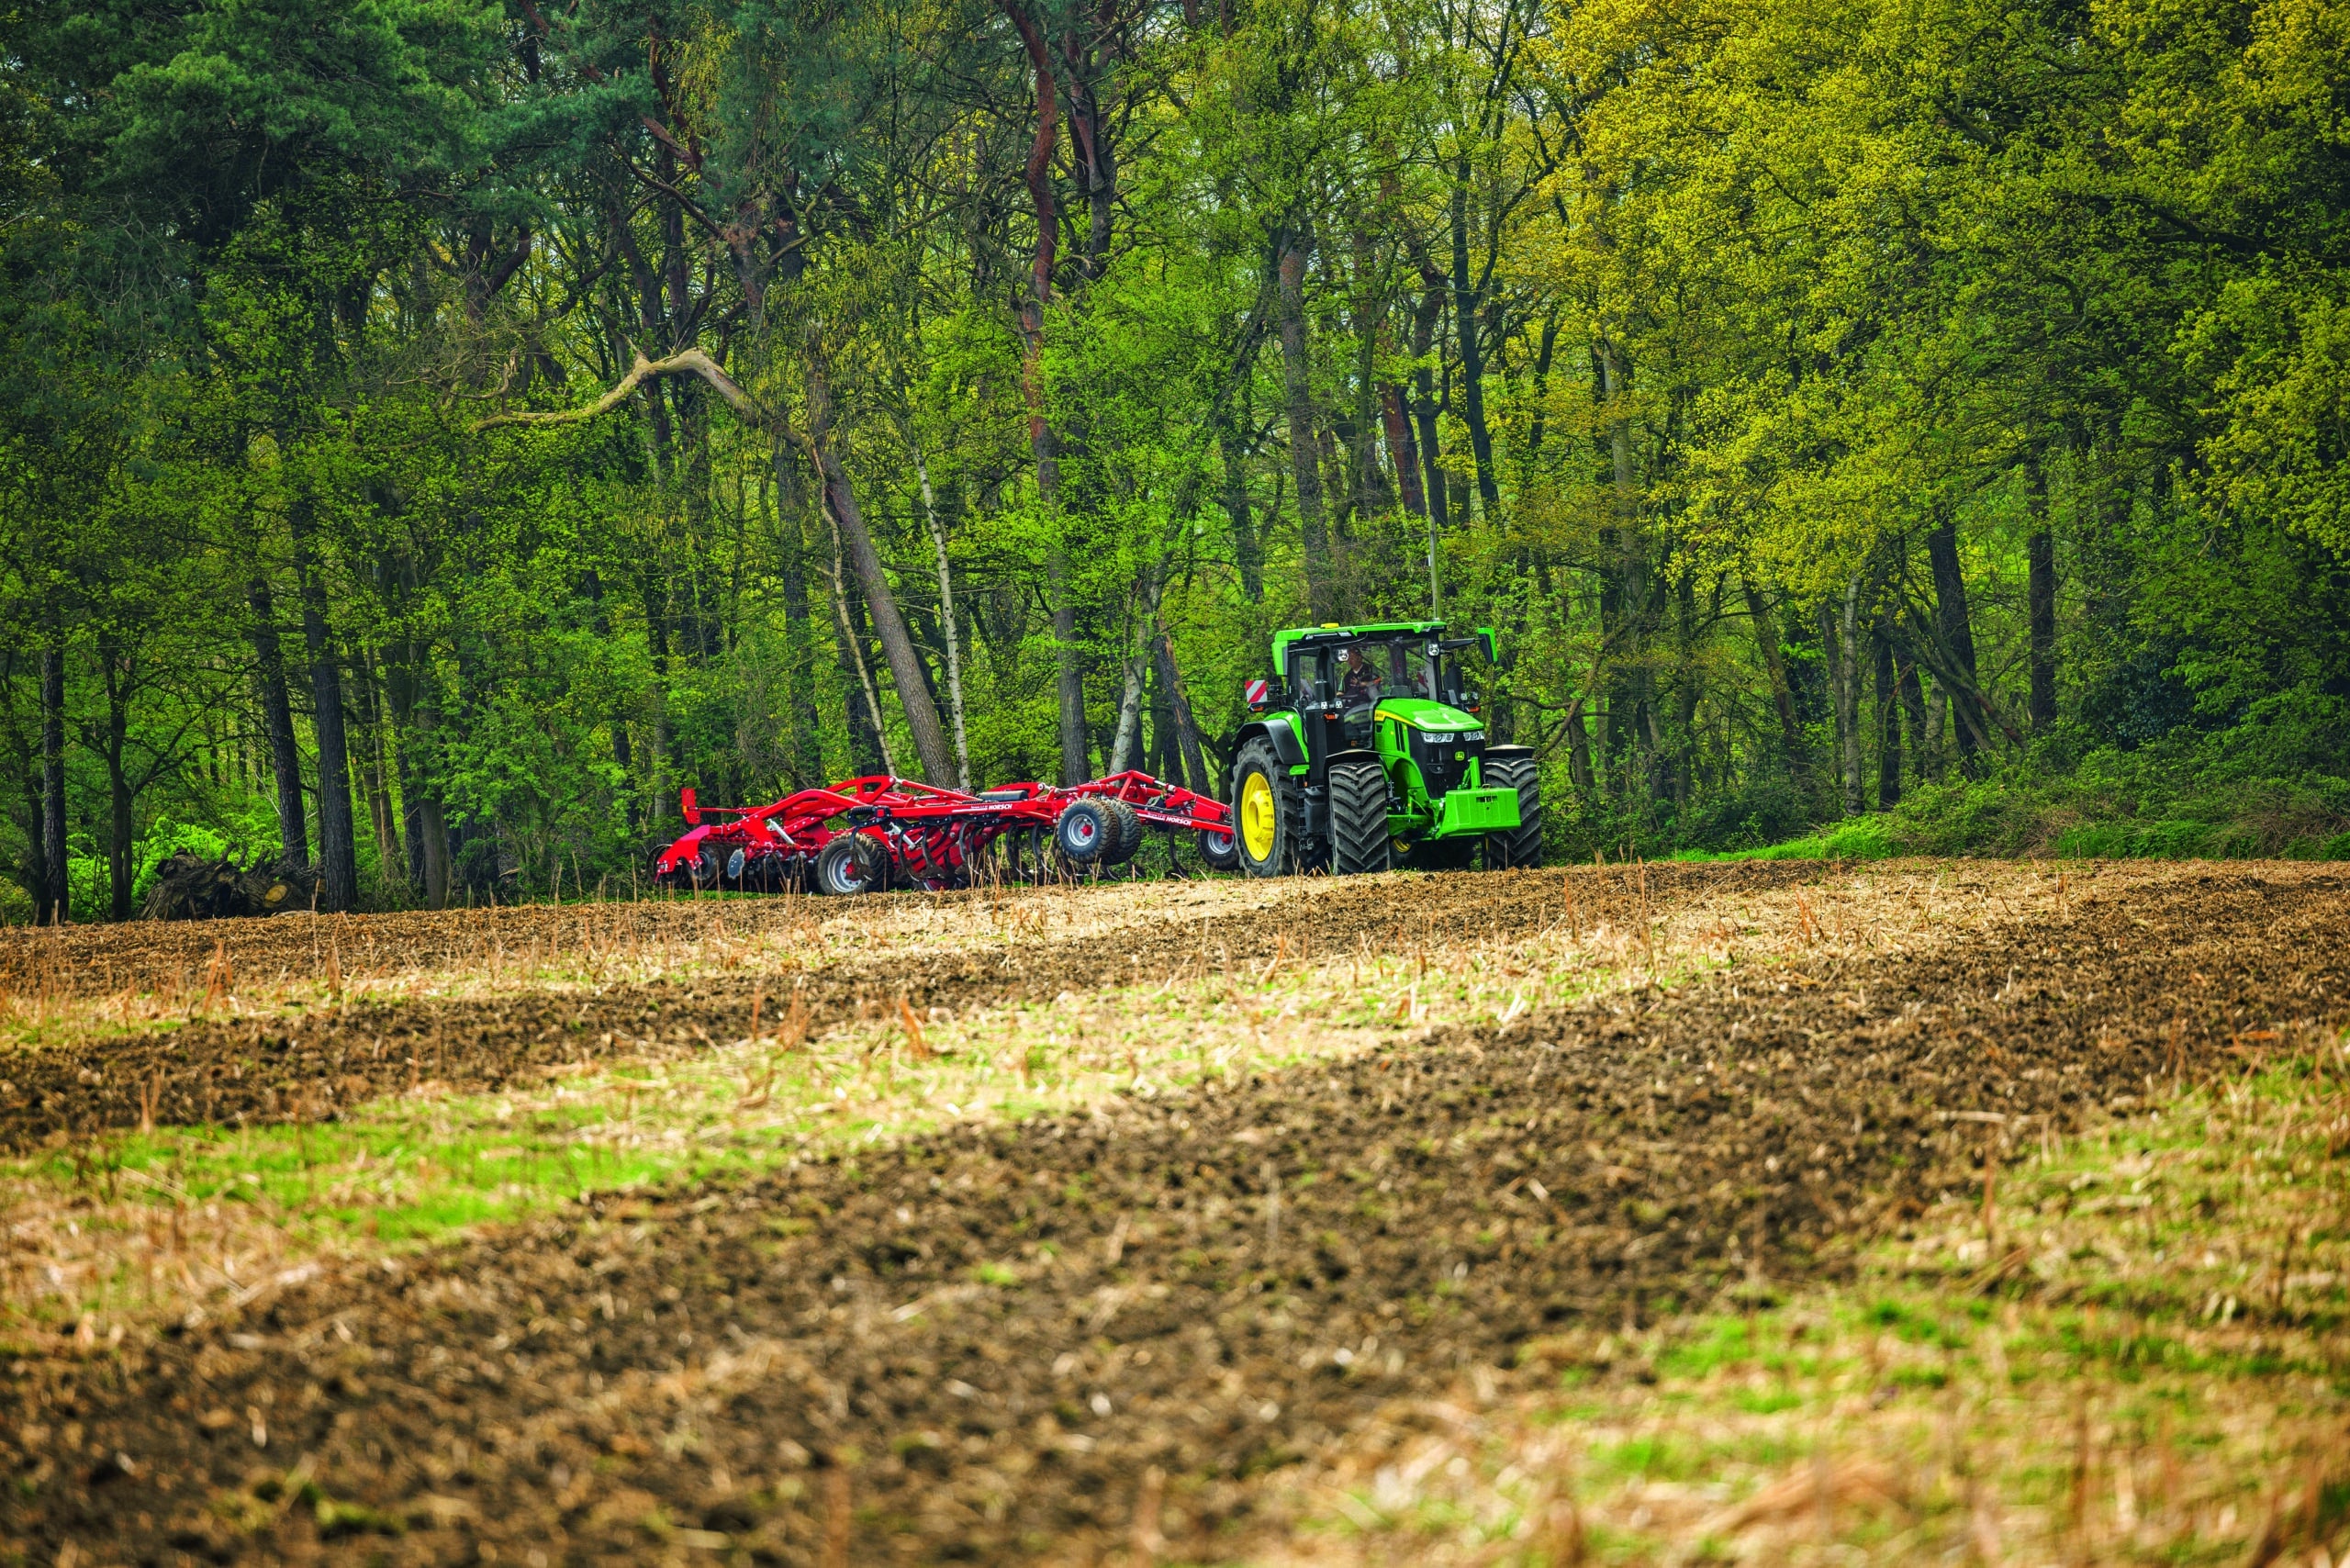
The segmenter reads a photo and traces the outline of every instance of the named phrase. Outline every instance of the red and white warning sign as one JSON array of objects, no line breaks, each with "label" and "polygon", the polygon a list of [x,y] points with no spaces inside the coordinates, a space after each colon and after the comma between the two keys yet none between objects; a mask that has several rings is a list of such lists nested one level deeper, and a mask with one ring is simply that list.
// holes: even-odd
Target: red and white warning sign
[{"label": "red and white warning sign", "polygon": [[1261,678],[1255,678],[1247,682],[1245,688],[1245,700],[1250,707],[1261,706],[1267,702],[1270,689],[1268,680]]}]

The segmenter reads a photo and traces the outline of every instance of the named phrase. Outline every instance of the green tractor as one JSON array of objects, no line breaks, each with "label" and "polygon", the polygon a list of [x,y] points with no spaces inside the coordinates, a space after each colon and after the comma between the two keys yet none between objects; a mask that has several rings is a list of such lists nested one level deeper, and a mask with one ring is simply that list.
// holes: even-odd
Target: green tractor
[{"label": "green tractor", "polygon": [[1442,622],[1285,629],[1271,639],[1275,677],[1248,683],[1250,719],[1234,735],[1228,770],[1237,862],[1249,876],[1267,877],[1314,871],[1352,875],[1393,868],[1460,868],[1477,856],[1488,869],[1538,864],[1541,847],[1541,807],[1535,758],[1528,747],[1487,745],[1479,694],[1465,686],[1458,655],[1473,647],[1496,656],[1494,632],[1448,639]]}]

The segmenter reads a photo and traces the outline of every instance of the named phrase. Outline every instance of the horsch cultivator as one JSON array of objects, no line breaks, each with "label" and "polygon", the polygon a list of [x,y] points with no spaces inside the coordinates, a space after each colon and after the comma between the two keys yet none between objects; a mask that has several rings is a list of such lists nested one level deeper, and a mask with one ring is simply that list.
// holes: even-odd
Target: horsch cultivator
[{"label": "horsch cultivator", "polygon": [[843,896],[895,887],[944,890],[991,879],[1038,880],[1058,874],[1085,874],[1128,862],[1140,850],[1147,828],[1192,837],[1206,868],[1226,871],[1238,863],[1228,808],[1222,801],[1132,770],[1067,788],[1024,782],[972,793],[889,776],[872,776],[797,791],[764,808],[699,806],[690,788],[680,798],[689,831],[659,855],[654,871],[661,884],[697,890],[780,890],[807,889]]}]

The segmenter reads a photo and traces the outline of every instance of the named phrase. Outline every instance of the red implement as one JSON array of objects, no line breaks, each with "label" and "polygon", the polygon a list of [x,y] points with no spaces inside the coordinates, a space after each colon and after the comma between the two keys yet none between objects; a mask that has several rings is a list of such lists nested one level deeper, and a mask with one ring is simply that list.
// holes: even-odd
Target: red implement
[{"label": "red implement", "polygon": [[[1222,801],[1132,771],[1064,789],[1026,782],[970,793],[883,775],[801,790],[760,809],[701,806],[688,789],[679,802],[691,830],[663,851],[654,865],[657,883],[703,890],[779,890],[804,888],[844,896],[894,886],[938,890],[963,887],[988,877],[1033,881],[1064,871],[1082,874],[1131,860],[1146,826],[1196,834],[1203,859],[1211,868],[1228,869],[1236,863],[1227,809]],[[1047,864],[1045,844],[1049,837],[1063,865]]]}]

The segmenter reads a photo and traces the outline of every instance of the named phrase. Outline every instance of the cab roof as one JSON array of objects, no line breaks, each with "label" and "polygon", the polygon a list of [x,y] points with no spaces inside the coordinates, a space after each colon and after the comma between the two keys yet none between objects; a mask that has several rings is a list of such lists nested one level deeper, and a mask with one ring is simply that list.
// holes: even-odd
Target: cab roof
[{"label": "cab roof", "polygon": [[1345,624],[1329,623],[1319,626],[1284,629],[1273,634],[1272,654],[1276,666],[1281,665],[1292,646],[1313,646],[1400,635],[1443,636],[1447,623],[1438,621]]}]

